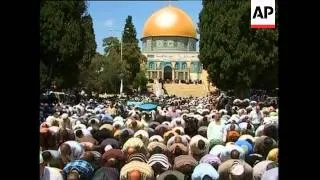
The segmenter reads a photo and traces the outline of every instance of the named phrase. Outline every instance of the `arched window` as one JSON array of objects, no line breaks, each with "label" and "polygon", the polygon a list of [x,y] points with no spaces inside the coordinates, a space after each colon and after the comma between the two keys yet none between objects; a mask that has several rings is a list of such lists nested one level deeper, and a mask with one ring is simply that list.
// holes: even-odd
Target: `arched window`
[{"label": "arched window", "polygon": [[187,64],[185,63],[183,63],[182,68],[182,69],[186,69],[187,68]]},{"label": "arched window", "polygon": [[163,69],[164,65],[164,63],[162,62],[160,62],[160,69]]},{"label": "arched window", "polygon": [[175,68],[175,69],[180,70],[180,64],[177,62],[176,61]]},{"label": "arched window", "polygon": [[195,72],[198,70],[198,64],[195,62],[193,62],[192,65],[192,71]]},{"label": "arched window", "polygon": [[151,62],[149,64],[149,69],[154,69],[154,64],[155,63]]}]

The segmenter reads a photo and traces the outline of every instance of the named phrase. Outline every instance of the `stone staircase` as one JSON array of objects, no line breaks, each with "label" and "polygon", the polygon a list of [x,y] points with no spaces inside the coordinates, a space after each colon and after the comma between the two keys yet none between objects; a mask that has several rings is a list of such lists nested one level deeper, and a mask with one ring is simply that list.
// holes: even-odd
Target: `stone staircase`
[{"label": "stone staircase", "polygon": [[169,95],[174,95],[180,97],[187,97],[191,96],[196,97],[201,97],[206,96],[208,95],[208,91],[204,84],[168,84],[164,84],[164,87]]},{"label": "stone staircase", "polygon": [[208,81],[208,75],[207,71],[203,70],[200,76],[200,80],[202,80],[202,84],[164,84],[164,88],[166,91],[168,95],[175,95],[179,97],[187,97],[191,96],[196,97],[201,97],[206,96],[211,92],[215,91],[216,89],[215,87],[211,85]]},{"label": "stone staircase", "polygon": [[208,78],[208,74],[206,70],[202,70],[202,73],[200,75],[200,79],[202,80],[203,84],[208,90],[210,92],[212,92],[216,90],[216,88],[209,83]]},{"label": "stone staircase", "polygon": [[155,81],[155,83],[148,83],[147,85],[149,93],[150,92],[151,92],[156,95],[158,94],[159,95],[164,95],[165,93],[163,89],[162,90],[162,86],[161,83],[159,83]]}]

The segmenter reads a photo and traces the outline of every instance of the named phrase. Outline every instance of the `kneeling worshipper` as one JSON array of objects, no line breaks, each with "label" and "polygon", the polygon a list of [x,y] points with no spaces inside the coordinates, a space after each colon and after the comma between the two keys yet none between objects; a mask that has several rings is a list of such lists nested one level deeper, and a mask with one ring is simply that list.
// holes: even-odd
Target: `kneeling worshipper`
[{"label": "kneeling worshipper", "polygon": [[92,180],[119,180],[119,173],[117,169],[116,168],[106,167],[102,167],[100,168],[96,171],[95,172],[94,176],[93,176]]},{"label": "kneeling worshipper", "polygon": [[207,163],[199,163],[195,168],[192,174],[192,180],[202,180],[204,179],[217,180],[219,179],[219,175],[217,171],[214,167]]},{"label": "kneeling worshipper", "polygon": [[183,180],[185,179],[185,175],[182,173],[176,170],[170,170],[166,171],[158,176],[157,179],[158,180]]},{"label": "kneeling worshipper", "polygon": [[128,163],[121,168],[120,175],[120,180],[148,180],[154,178],[154,172],[152,168],[149,164],[145,163],[147,162],[146,158],[143,154],[139,153],[138,154],[134,154],[130,155],[129,160],[128,158]]},{"label": "kneeling worshipper", "polygon": [[229,159],[221,164],[219,167],[218,171],[219,175],[219,180],[229,180],[233,179],[240,180],[252,180],[253,178],[253,170],[251,166],[242,160],[236,159]]},{"label": "kneeling worshipper", "polygon": [[78,142],[74,141],[67,141],[60,145],[60,146],[58,150],[59,153],[64,164],[65,164],[73,160],[78,160],[84,152],[84,150],[82,146]]},{"label": "kneeling worshipper", "polygon": [[42,152],[43,161],[45,162],[48,167],[53,167],[61,169],[63,168],[63,163],[59,153],[57,150],[46,150]]},{"label": "kneeling worshipper", "polygon": [[149,158],[148,163],[153,169],[156,177],[160,175],[162,173],[170,169],[171,168],[171,164],[170,164],[167,156],[163,154],[154,154]]},{"label": "kneeling worshipper", "polygon": [[49,167],[45,166],[45,162],[43,160],[42,154],[40,151],[40,158],[39,156],[40,162],[39,161],[40,167],[40,180],[63,180],[62,170],[57,168],[51,167]]},{"label": "kneeling worshipper", "polygon": [[77,180],[88,179],[92,179],[92,178],[94,174],[94,169],[90,162],[89,162],[85,160],[76,160],[69,163],[65,166],[63,170],[64,178],[66,178],[68,180]]},{"label": "kneeling worshipper", "polygon": [[278,178],[279,170],[277,166],[276,168],[272,168],[272,169],[266,171],[262,176],[261,180],[278,180]]}]

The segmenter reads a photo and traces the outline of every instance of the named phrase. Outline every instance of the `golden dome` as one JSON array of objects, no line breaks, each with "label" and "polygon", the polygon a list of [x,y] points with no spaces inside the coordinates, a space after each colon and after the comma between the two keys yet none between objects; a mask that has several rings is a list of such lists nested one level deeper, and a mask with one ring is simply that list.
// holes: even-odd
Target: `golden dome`
[{"label": "golden dome", "polygon": [[191,18],[182,10],[178,8],[171,6],[167,6],[153,13],[147,20],[144,25],[143,33],[143,37],[158,36],[174,36],[191,37],[196,39],[197,35],[196,33],[196,29]]}]

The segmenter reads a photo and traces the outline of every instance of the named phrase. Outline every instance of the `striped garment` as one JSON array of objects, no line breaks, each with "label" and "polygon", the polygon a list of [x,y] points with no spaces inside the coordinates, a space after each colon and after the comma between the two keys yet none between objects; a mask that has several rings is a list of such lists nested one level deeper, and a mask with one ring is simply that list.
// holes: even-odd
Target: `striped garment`
[{"label": "striped garment", "polygon": [[141,153],[137,153],[130,155],[128,159],[128,162],[134,161],[138,161],[147,163],[147,159],[145,155]]},{"label": "striped garment", "polygon": [[170,169],[171,165],[169,162],[168,157],[163,154],[155,154],[151,156],[148,161],[148,164],[151,166],[155,165],[156,163],[160,163],[162,165],[162,169],[165,170],[166,170]]}]

